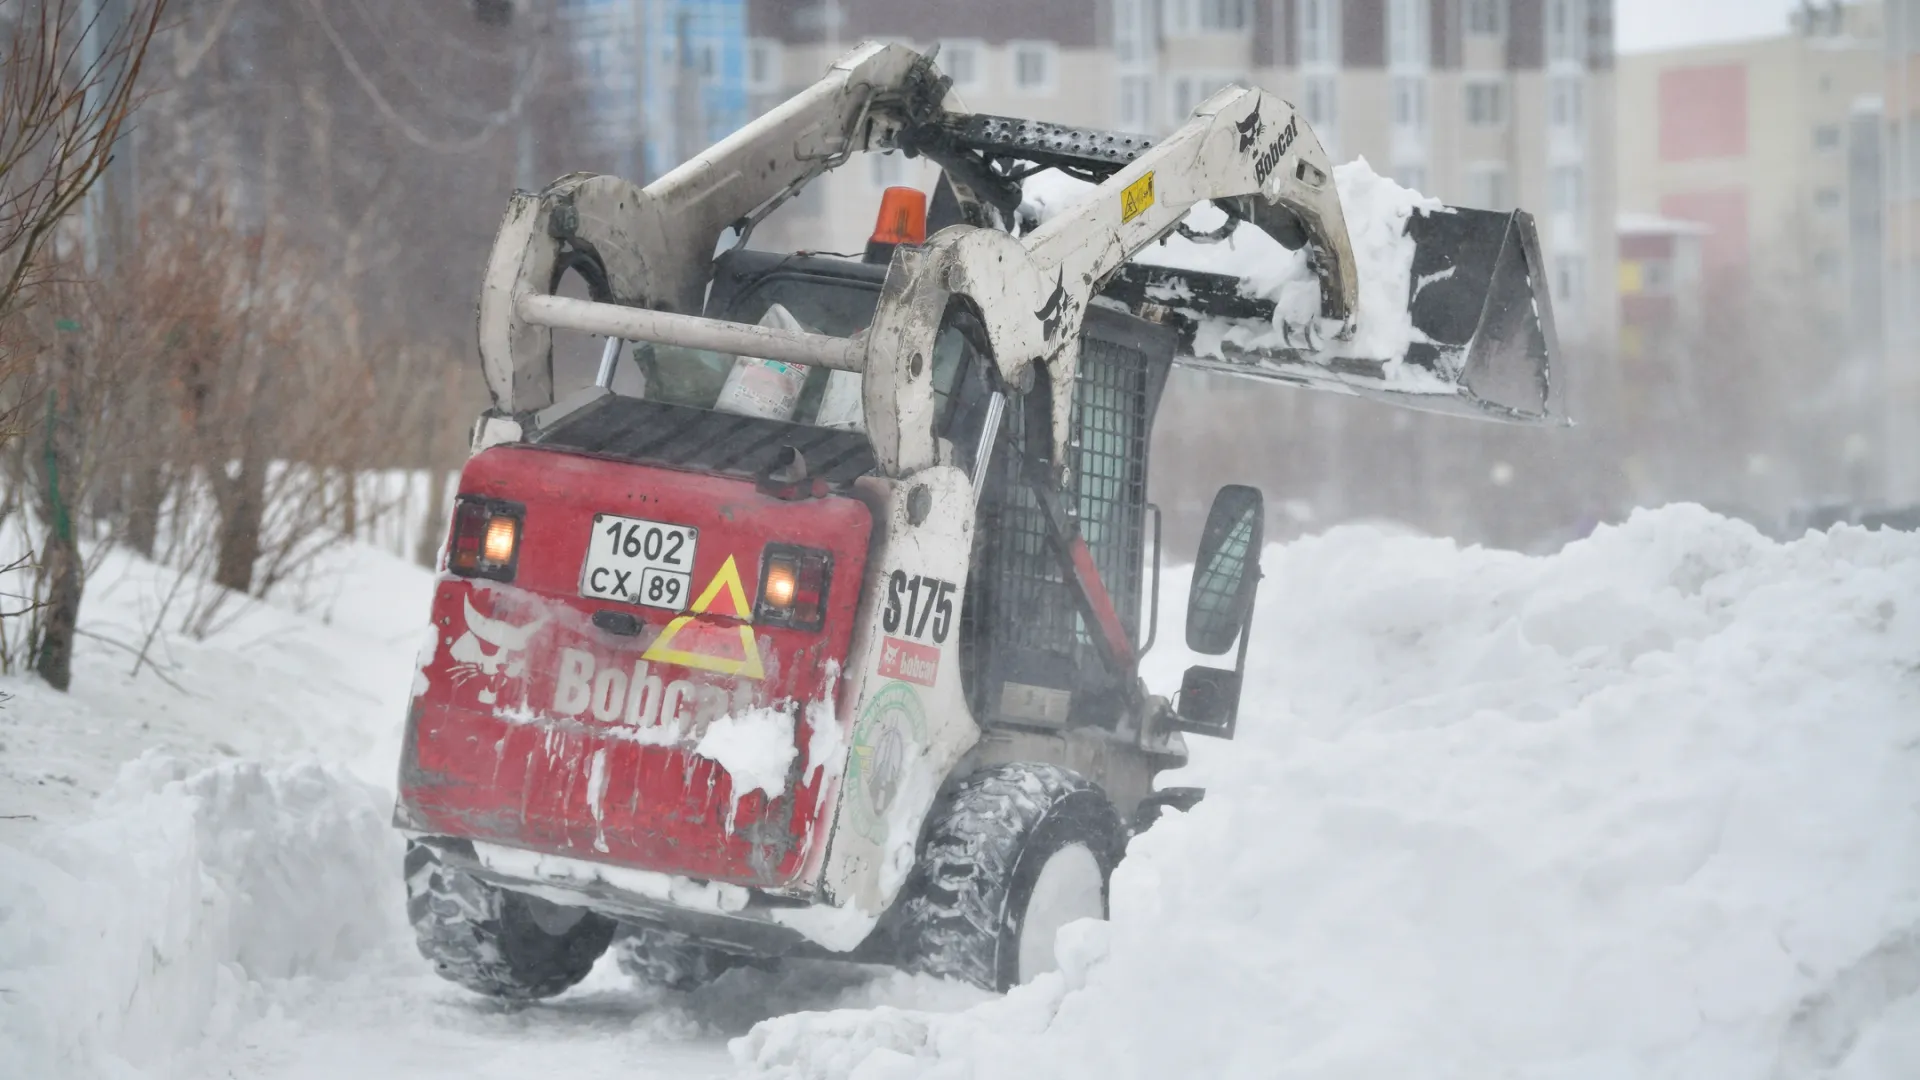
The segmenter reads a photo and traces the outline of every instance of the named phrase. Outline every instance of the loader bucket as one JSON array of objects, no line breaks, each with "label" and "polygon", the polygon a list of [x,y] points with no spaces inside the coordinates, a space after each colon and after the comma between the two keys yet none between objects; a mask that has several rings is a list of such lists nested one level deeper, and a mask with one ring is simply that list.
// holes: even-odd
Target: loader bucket
[{"label": "loader bucket", "polygon": [[[1312,347],[1219,348],[1219,355],[1180,357],[1180,365],[1212,372],[1356,394],[1404,407],[1517,423],[1565,422],[1559,373],[1553,369],[1559,347],[1537,234],[1530,214],[1450,207],[1409,216],[1405,234],[1415,243],[1407,300],[1414,337],[1402,356],[1346,356],[1338,342]],[[1158,280],[1153,270],[1132,269],[1129,277],[1144,300],[1178,294],[1172,306],[1190,317],[1201,312],[1248,322],[1272,318],[1272,305],[1240,295],[1234,278],[1182,273],[1180,281]]]}]

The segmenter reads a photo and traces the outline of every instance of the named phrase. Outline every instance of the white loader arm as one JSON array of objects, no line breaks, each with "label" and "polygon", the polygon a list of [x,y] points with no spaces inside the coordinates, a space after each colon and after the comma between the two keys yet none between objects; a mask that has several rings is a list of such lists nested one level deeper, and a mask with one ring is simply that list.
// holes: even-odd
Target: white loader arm
[{"label": "white loader arm", "polygon": [[526,413],[552,404],[551,326],[573,326],[564,314],[535,323],[521,311],[525,301],[552,296],[562,273],[573,268],[586,279],[594,302],[698,315],[717,240],[729,226],[765,210],[877,138],[887,139],[914,91],[925,86],[926,59],[901,45],[862,45],[835,64],[821,80],[642,189],[619,177],[574,173],[537,192],[515,192],[497,234],[480,295],[478,333],[483,368],[496,408],[507,414]]},{"label": "white loader arm", "polygon": [[1214,95],[1177,131],[1133,160],[1023,239],[965,226],[946,228],[917,250],[898,250],[868,340],[866,365],[867,423],[883,467],[903,474],[934,462],[931,379],[921,377],[912,358],[928,355],[949,306],[957,296],[971,302],[985,324],[1002,377],[1010,385],[1025,385],[1032,362],[1043,361],[1053,389],[1053,460],[1063,463],[1078,355],[1077,343],[1086,304],[1107,278],[1142,250],[1177,228],[1197,202],[1208,201],[1230,208],[1292,248],[1310,245],[1310,263],[1321,280],[1321,316],[1349,327],[1358,297],[1354,258],[1330,164],[1316,135],[1287,102],[1259,90],[1231,86]]},{"label": "white loader arm", "polygon": [[[1264,381],[1358,393],[1412,407],[1521,423],[1559,419],[1559,380],[1548,378],[1557,343],[1531,218],[1450,207],[1414,213],[1406,224],[1416,276],[1399,312],[1360,312],[1356,261],[1330,163],[1316,134],[1287,102],[1259,90],[1231,86],[1215,94],[1175,133],[1151,147],[1140,137],[944,110],[948,86],[929,58],[899,45],[863,45],[833,66],[825,78],[642,190],[618,178],[573,174],[537,193],[516,193],[496,240],[479,304],[480,352],[497,413],[521,418],[553,404],[550,327],[863,372],[864,422],[882,473],[899,477],[934,464],[932,344],[957,303],[967,306],[983,325],[1004,383],[1024,389],[1042,365],[1052,390],[1054,464],[1064,463],[1083,314],[1096,292],[1157,319],[1238,318],[1249,330],[1281,330],[1282,346],[1258,344],[1181,362]],[[977,225],[950,225],[921,245],[896,248],[871,325],[863,336],[844,338],[706,319],[698,314],[719,235],[735,223],[750,225],[810,180],[859,151],[897,149],[933,158],[968,199],[1006,213],[1019,203],[1021,168],[1058,167],[1104,180],[1023,238]],[[1272,303],[1246,296],[1235,279],[1168,271],[1122,280],[1144,268],[1128,261],[1170,233],[1204,200],[1299,251],[1319,281],[1319,317],[1281,326]],[[1409,318],[1413,332],[1402,356],[1352,357],[1335,348],[1362,318]],[[588,280],[590,302],[551,295],[568,268]]]}]

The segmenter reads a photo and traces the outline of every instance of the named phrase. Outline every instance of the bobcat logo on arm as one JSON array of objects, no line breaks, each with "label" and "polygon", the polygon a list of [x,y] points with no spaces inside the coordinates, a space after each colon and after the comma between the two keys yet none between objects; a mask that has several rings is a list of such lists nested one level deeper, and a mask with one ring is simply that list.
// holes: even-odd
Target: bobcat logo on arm
[{"label": "bobcat logo on arm", "polygon": [[1246,118],[1236,123],[1239,152],[1246,153],[1254,146],[1264,130],[1258,102],[1256,102],[1254,109]]},{"label": "bobcat logo on arm", "polygon": [[1035,316],[1042,324],[1043,337],[1050,342],[1054,339],[1057,333],[1068,302],[1067,293],[1064,287],[1064,266],[1057,277],[1055,288],[1041,309],[1035,312]]},{"label": "bobcat logo on arm", "polygon": [[481,615],[474,607],[469,596],[463,598],[467,631],[453,643],[448,653],[454,662],[451,670],[453,683],[457,687],[475,679],[485,680],[477,692],[479,703],[495,705],[507,683],[524,678],[526,670],[525,650],[531,638],[549,619],[545,614],[522,626]]}]

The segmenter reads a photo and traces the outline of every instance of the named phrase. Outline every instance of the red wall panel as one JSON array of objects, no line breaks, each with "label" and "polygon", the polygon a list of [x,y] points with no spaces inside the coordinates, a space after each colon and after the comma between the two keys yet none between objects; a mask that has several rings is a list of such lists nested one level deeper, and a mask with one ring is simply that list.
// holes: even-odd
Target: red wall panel
[{"label": "red wall panel", "polygon": [[1661,73],[1659,87],[1660,157],[1665,162],[1745,156],[1748,143],[1747,71],[1743,64],[1735,64],[1671,69]]}]

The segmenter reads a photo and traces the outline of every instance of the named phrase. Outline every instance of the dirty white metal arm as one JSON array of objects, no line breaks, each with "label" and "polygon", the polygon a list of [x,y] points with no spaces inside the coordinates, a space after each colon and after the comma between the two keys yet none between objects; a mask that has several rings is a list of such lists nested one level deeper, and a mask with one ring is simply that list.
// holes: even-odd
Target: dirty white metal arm
[{"label": "dirty white metal arm", "polygon": [[916,52],[899,45],[863,45],[836,63],[821,80],[642,189],[612,175],[570,174],[538,192],[516,192],[498,231],[481,290],[478,329],[482,365],[497,411],[524,414],[552,404],[551,328],[589,329],[572,319],[587,309],[546,310],[541,322],[527,317],[522,302],[553,294],[562,274],[571,268],[586,279],[595,304],[697,314],[710,273],[714,248],[723,231],[895,130],[912,94],[924,88],[930,64]]},{"label": "dirty white metal arm", "polygon": [[521,298],[518,308],[522,321],[535,325],[569,329],[616,339],[653,342],[784,361],[848,371],[860,371],[864,365],[864,342],[857,338],[846,338],[561,297],[533,294]]},{"label": "dirty white metal arm", "polygon": [[1208,199],[1252,221],[1289,247],[1311,246],[1310,264],[1321,279],[1321,316],[1343,329],[1350,327],[1358,296],[1355,262],[1330,164],[1316,135],[1286,102],[1261,91],[1233,86],[1213,95],[1177,132],[1142,153],[1024,239],[962,226],[944,230],[918,250],[898,250],[869,338],[866,390],[868,429],[883,469],[907,473],[934,462],[931,384],[915,373],[912,357],[931,355],[932,342],[951,303],[961,297],[979,312],[1005,382],[1024,386],[1035,363],[1043,364],[1053,392],[1053,462],[1064,463],[1077,364],[1077,342],[1086,305],[1105,280],[1142,249],[1178,228],[1194,205]]}]

